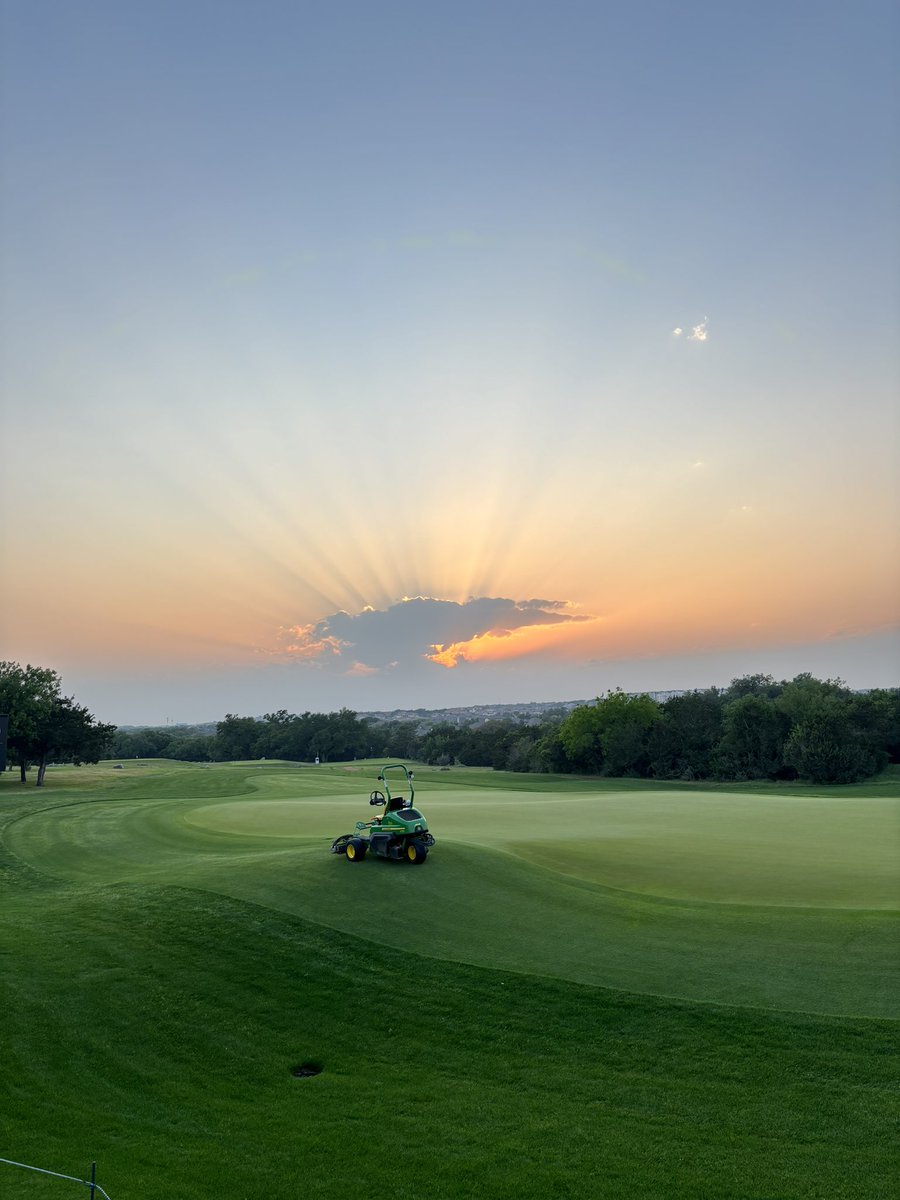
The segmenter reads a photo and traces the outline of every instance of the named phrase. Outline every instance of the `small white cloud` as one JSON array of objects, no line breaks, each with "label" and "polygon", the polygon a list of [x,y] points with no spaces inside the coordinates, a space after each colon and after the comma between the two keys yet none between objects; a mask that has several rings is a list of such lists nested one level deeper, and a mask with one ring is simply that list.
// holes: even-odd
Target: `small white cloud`
[{"label": "small white cloud", "polygon": [[672,332],[673,336],[677,338],[678,337],[682,336],[684,330],[680,327],[676,327]]},{"label": "small white cloud", "polygon": [[697,325],[693,327],[691,334],[688,336],[688,340],[692,340],[702,342],[708,340],[708,331],[709,317],[704,317],[703,321]]},{"label": "small white cloud", "polygon": [[704,460],[698,460],[691,464],[693,469],[700,469],[704,468],[706,464]]}]

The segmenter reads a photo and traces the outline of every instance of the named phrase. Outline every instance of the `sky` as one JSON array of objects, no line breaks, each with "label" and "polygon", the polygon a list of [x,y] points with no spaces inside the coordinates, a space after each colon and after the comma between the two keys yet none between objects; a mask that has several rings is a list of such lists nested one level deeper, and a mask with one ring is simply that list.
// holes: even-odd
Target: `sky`
[{"label": "sky", "polygon": [[888,0],[765,0],[757,4],[501,0],[288,0],[0,0],[0,351],[0,658],[58,669],[66,692],[115,724],[215,721],[229,712],[372,710],[590,698],[614,688],[660,690],[721,685],[746,672],[843,678],[857,688],[900,684],[900,127],[895,62],[900,9]]}]

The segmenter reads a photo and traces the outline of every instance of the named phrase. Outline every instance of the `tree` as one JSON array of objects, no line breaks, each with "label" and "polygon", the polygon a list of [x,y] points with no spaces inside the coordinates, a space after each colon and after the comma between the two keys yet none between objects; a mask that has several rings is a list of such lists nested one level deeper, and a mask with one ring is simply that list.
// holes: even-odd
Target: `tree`
[{"label": "tree", "polygon": [[85,707],[76,703],[72,697],[58,697],[54,702],[47,717],[39,723],[34,742],[34,760],[38,767],[36,786],[43,786],[47,764],[52,759],[62,759],[75,765],[90,762],[97,762],[107,751],[117,728],[113,725],[99,723]]},{"label": "tree", "polygon": [[777,707],[788,715],[792,724],[802,721],[809,712],[818,708],[824,703],[832,700],[838,703],[848,704],[852,694],[844,682],[839,679],[818,680],[809,673],[802,673],[783,685],[777,700]]},{"label": "tree", "polygon": [[753,674],[733,679],[725,693],[725,698],[727,702],[741,698],[747,695],[759,696],[764,698],[773,699],[780,695],[783,685],[775,681],[771,675]]},{"label": "tree", "polygon": [[539,731],[532,728],[524,731],[510,746],[507,758],[507,770],[519,772],[541,772],[543,763],[541,748],[542,738]]},{"label": "tree", "polygon": [[869,777],[884,766],[888,756],[881,742],[885,731],[883,720],[887,710],[875,703],[864,707],[841,679],[821,681],[806,673],[785,684],[775,704],[788,718],[790,726],[784,746],[784,763],[802,778],[818,783],[850,783]]},{"label": "tree", "polygon": [[61,680],[56,671],[4,661],[0,666],[0,710],[8,713],[10,720],[9,750],[19,765],[23,784],[29,765],[38,765],[36,786],[43,786],[47,763],[54,757],[79,765],[84,762],[96,762],[107,750],[115,731],[115,726],[99,723],[87,709],[72,698],[60,695]]},{"label": "tree", "polygon": [[189,735],[173,737],[169,745],[167,756],[179,761],[188,762],[209,762],[214,740],[210,735],[187,734]]},{"label": "tree", "polygon": [[783,747],[789,728],[789,718],[773,701],[758,693],[749,692],[725,705],[723,713],[723,733],[713,757],[714,772],[719,778],[737,780],[775,778],[784,770]]},{"label": "tree", "polygon": [[487,719],[479,729],[472,731],[472,744],[477,748],[476,752],[477,760],[472,765],[489,766],[497,771],[507,769],[509,751],[518,734],[519,728],[514,722],[506,719]]},{"label": "tree", "polygon": [[695,691],[671,698],[662,705],[662,718],[652,730],[650,741],[650,772],[656,778],[699,779],[708,778],[712,773],[712,754],[721,734],[723,702],[722,696],[715,687],[702,691]]},{"label": "tree", "polygon": [[649,773],[650,732],[661,719],[661,706],[646,694],[631,696],[617,689],[598,702],[600,737],[603,759],[603,774],[611,776],[643,776]]},{"label": "tree", "polygon": [[170,728],[162,728],[156,727],[128,731],[117,729],[110,752],[113,757],[122,758],[163,758],[169,756],[169,749],[176,732]]},{"label": "tree", "polygon": [[261,732],[260,723],[253,718],[238,716],[234,714],[226,714],[225,718],[217,724],[215,739],[215,758],[220,761],[232,761],[256,758],[257,754],[256,746]]},{"label": "tree", "polygon": [[536,770],[551,773],[565,773],[572,772],[573,768],[562,740],[561,731],[563,720],[548,723],[536,747]]},{"label": "tree", "polygon": [[54,704],[59,699],[61,683],[60,677],[55,671],[28,665],[24,667],[14,662],[1,662],[0,667],[0,711],[9,715],[8,746],[10,759],[19,764],[21,782],[26,782],[27,767],[34,761],[41,727],[48,721]]},{"label": "tree", "polygon": [[368,744],[368,723],[359,719],[355,712],[345,707],[336,712],[328,715],[328,726],[331,737],[331,756],[333,760],[351,760],[365,755]]},{"label": "tree", "polygon": [[875,756],[880,765],[890,762],[900,762],[900,688],[888,689],[875,689],[867,693],[851,696],[849,700],[850,715],[854,726],[859,732],[866,746]]},{"label": "tree", "polygon": [[800,777],[815,783],[853,783],[872,776],[883,764],[866,745],[860,732],[853,727],[851,706],[839,697],[833,695],[819,698],[817,702],[805,710],[801,718],[793,727],[785,743],[784,754],[785,763],[794,768]]},{"label": "tree", "polygon": [[419,750],[419,757],[429,765],[448,765],[454,762],[460,749],[459,731],[456,727],[446,722],[435,724],[427,733]]},{"label": "tree", "polygon": [[263,715],[262,722],[257,722],[258,732],[254,742],[255,752],[257,756],[269,759],[299,760],[305,757],[305,746],[302,742],[302,719],[283,710]]},{"label": "tree", "polygon": [[415,722],[392,721],[368,727],[371,746],[371,754],[381,755],[387,759],[414,760],[421,757],[419,739],[417,735]]},{"label": "tree", "polygon": [[599,773],[602,763],[602,750],[600,737],[602,725],[598,699],[595,705],[580,705],[573,710],[559,728],[559,739],[573,770],[591,773]]},{"label": "tree", "polygon": [[592,705],[579,706],[573,710],[559,728],[559,740],[573,769],[612,776],[645,775],[649,772],[650,732],[661,719],[661,706],[646,694],[631,696],[617,689]]}]

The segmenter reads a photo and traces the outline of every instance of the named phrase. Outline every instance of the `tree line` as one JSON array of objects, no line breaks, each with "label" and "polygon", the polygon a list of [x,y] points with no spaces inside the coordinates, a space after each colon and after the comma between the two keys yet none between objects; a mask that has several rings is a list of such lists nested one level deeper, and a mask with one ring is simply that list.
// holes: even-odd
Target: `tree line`
[{"label": "tree line", "polygon": [[120,729],[100,722],[71,696],[64,696],[59,675],[54,670],[0,661],[0,713],[9,716],[8,758],[18,766],[23,783],[30,767],[37,767],[36,785],[42,786],[49,762],[95,762],[107,755],[118,758],[170,758],[193,762],[274,759],[305,762],[376,758],[420,761],[439,766],[479,766],[523,772],[549,772],[671,780],[806,780],[816,783],[850,783],[874,776],[889,762],[900,762],[900,688],[854,693],[840,680],[819,680],[806,673],[778,683],[769,675],[750,675],[733,680],[729,687],[691,691],[659,703],[647,694],[631,695],[618,690],[569,711],[553,710],[537,722],[508,718],[464,724],[374,720],[342,707],[338,712],[292,714],[283,709],[258,718],[229,714],[214,726]]},{"label": "tree line", "polygon": [[112,753],[120,757],[166,757],[192,761],[229,761],[266,758],[305,762],[374,758],[412,760],[440,766],[479,766],[523,772],[550,772],[671,780],[805,780],[817,783],[850,783],[874,776],[889,762],[900,762],[900,688],[855,693],[839,680],[822,681],[806,674],[778,683],[769,675],[751,675],[734,680],[729,687],[692,691],[659,703],[650,697],[615,691],[566,713],[558,710],[534,724],[505,718],[470,724],[376,721],[344,708],[338,712],[291,714],[283,710],[257,718],[227,714],[212,734],[185,727],[117,732]]},{"label": "tree line", "polygon": [[99,761],[109,750],[117,727],[98,722],[85,706],[62,694],[61,677],[54,670],[4,661],[0,663],[0,714],[8,715],[7,753],[10,763],[19,766],[21,782],[26,782],[28,768],[37,767],[36,786],[43,786],[47,765],[55,760],[79,764]]},{"label": "tree line", "polygon": [[806,673],[788,681],[775,682],[770,676],[754,675],[734,680],[729,688],[690,692],[658,704],[649,697],[611,693],[593,705],[575,708],[543,750],[559,754],[559,769],[608,775],[664,779],[740,781],[797,779],[817,783],[853,783],[876,775],[890,762],[900,761],[900,689],[882,689],[856,694],[838,680],[820,681]]}]

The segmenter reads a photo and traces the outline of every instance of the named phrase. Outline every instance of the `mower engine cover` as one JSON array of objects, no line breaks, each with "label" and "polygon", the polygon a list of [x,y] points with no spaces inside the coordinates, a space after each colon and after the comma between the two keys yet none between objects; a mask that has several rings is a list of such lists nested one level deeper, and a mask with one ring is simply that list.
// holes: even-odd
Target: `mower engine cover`
[{"label": "mower engine cover", "polygon": [[399,834],[413,834],[429,832],[427,822],[421,811],[410,807],[386,813],[377,819],[377,824],[373,828],[379,828],[384,831]]}]

